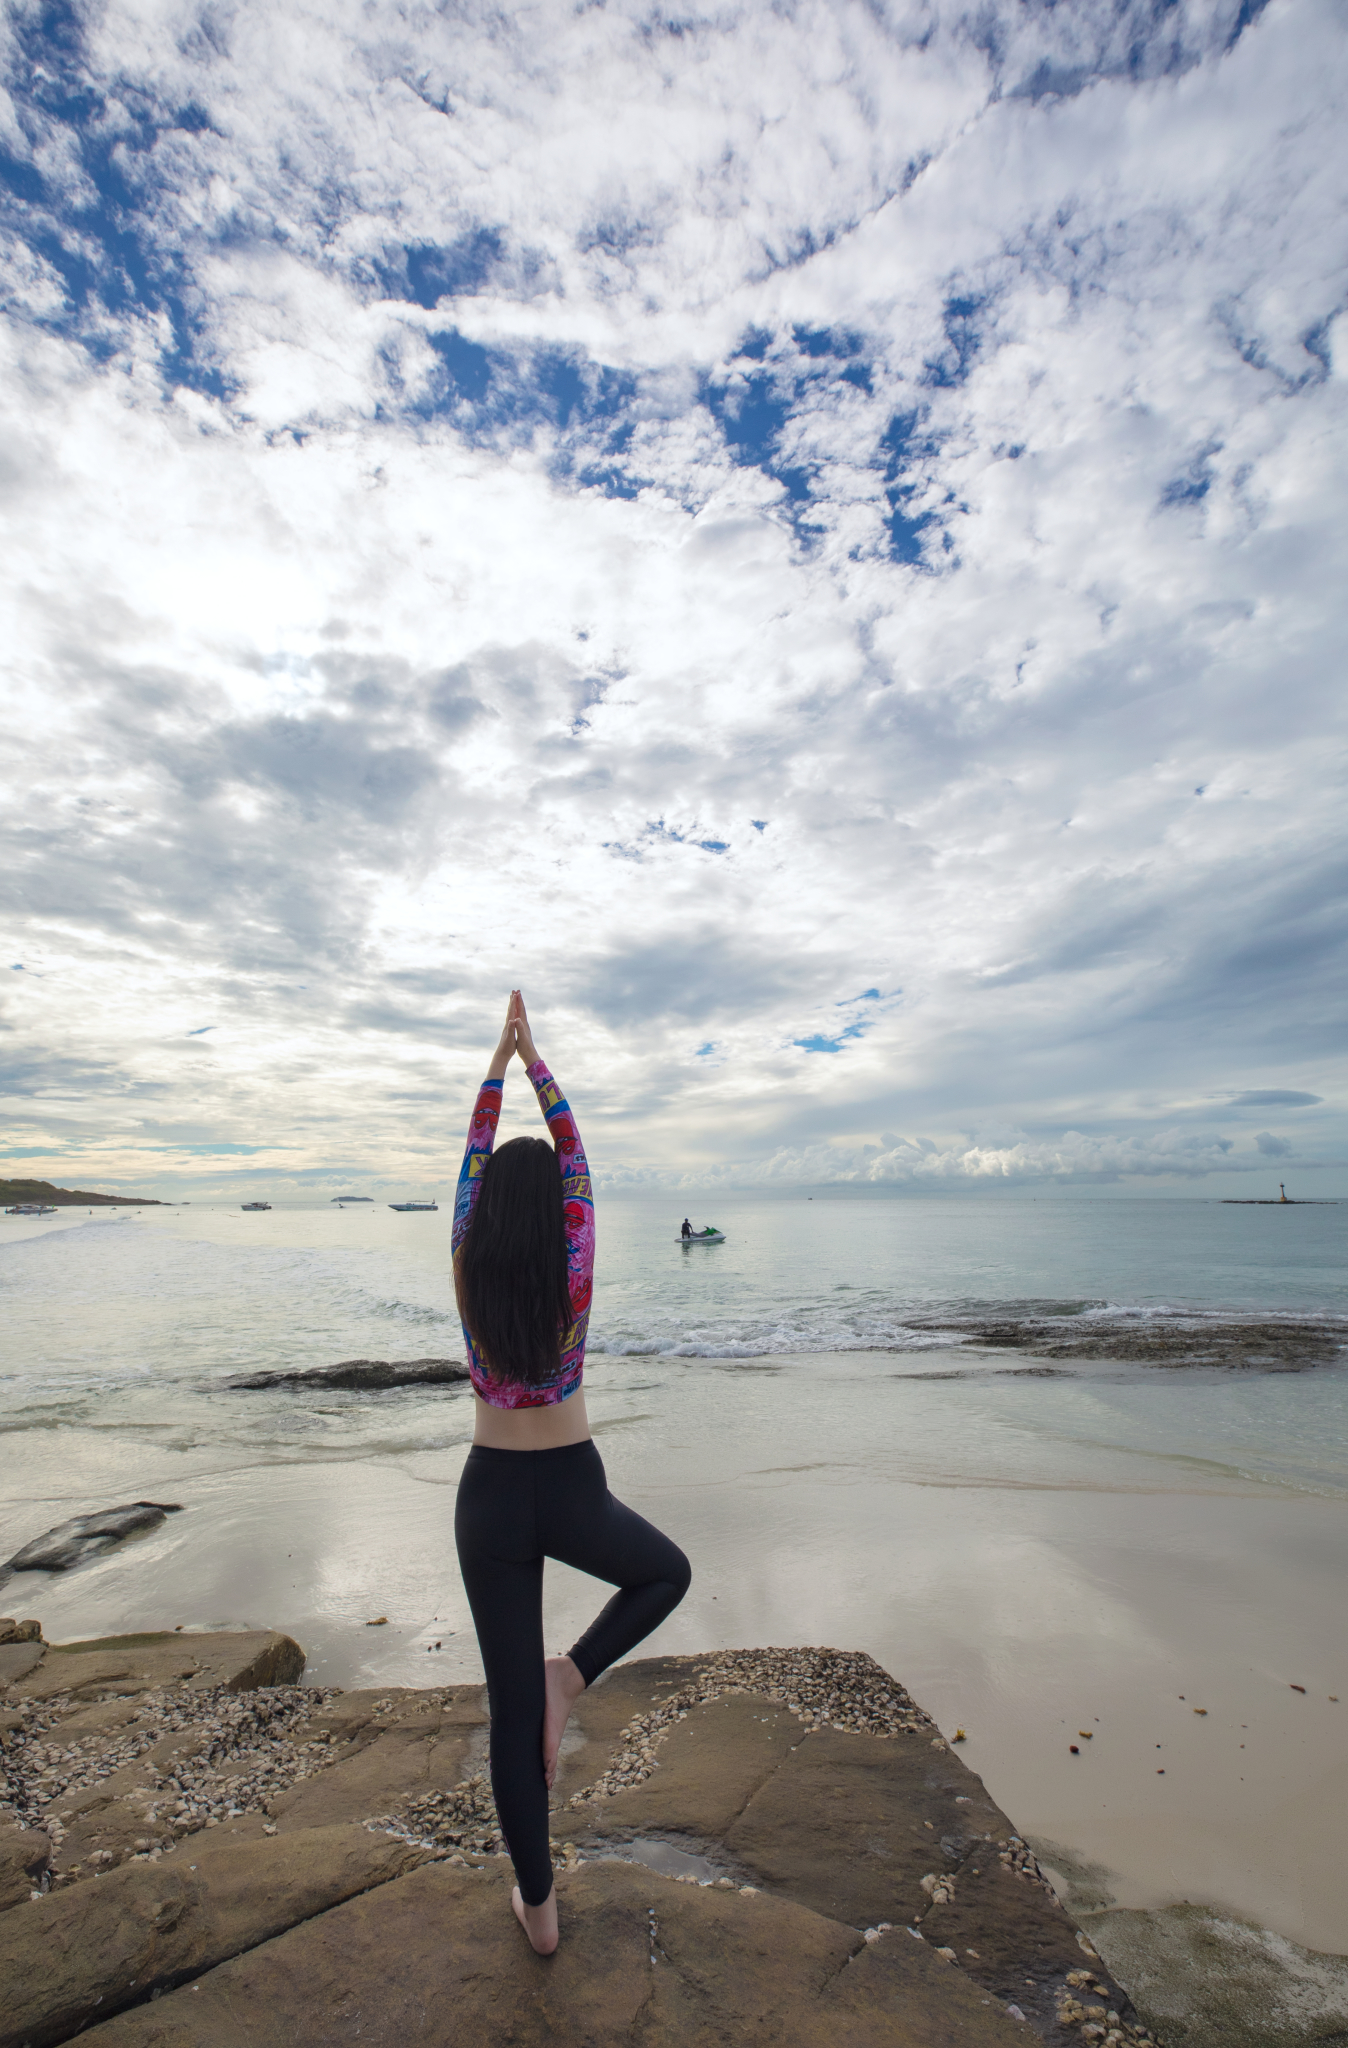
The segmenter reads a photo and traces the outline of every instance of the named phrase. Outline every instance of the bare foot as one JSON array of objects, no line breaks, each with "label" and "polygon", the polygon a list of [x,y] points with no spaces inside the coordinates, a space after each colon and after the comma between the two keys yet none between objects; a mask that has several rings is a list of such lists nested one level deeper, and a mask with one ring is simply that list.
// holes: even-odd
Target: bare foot
[{"label": "bare foot", "polygon": [[574,1702],[585,1689],[585,1681],[569,1656],[545,1658],[546,1701],[543,1734],[543,1762],[547,1787],[551,1791],[556,1775],[560,1746]]},{"label": "bare foot", "polygon": [[535,1907],[528,1906],[523,1902],[520,1890],[517,1885],[512,1892],[512,1906],[536,1953],[547,1956],[555,1952],[559,1939],[555,1885],[542,1905]]}]

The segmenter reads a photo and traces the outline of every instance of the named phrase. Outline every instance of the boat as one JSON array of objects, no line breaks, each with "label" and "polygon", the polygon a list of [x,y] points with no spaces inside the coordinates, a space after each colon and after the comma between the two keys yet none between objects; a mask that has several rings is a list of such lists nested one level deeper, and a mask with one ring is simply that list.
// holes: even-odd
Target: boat
[{"label": "boat", "polygon": [[244,1212],[270,1211],[272,1205],[267,1201],[253,1201],[240,1205]]},{"label": "boat", "polygon": [[725,1233],[716,1227],[708,1226],[699,1232],[692,1232],[687,1238],[681,1235],[676,1241],[684,1245],[717,1243],[725,1241]]},{"label": "boat", "polygon": [[438,1204],[434,1199],[428,1202],[420,1201],[413,1201],[388,1205],[391,1210],[402,1213],[411,1212],[438,1212]]},{"label": "boat", "polygon": [[24,1203],[7,1208],[4,1214],[16,1216],[40,1216],[58,1213],[55,1205],[48,1205],[40,1203]]},{"label": "boat", "polygon": [[352,1203],[371,1203],[374,1198],[357,1195],[349,1195],[338,1197],[330,1198],[332,1202],[341,1205]]}]

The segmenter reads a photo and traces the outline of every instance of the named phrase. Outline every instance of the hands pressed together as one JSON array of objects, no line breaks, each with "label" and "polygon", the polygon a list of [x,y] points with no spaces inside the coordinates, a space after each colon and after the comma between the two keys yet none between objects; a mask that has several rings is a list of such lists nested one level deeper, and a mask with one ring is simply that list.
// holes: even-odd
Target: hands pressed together
[{"label": "hands pressed together", "polygon": [[517,1054],[526,1068],[534,1063],[538,1058],[521,993],[517,988],[511,992],[505,1024],[488,1072],[488,1079],[503,1079],[511,1057]]}]

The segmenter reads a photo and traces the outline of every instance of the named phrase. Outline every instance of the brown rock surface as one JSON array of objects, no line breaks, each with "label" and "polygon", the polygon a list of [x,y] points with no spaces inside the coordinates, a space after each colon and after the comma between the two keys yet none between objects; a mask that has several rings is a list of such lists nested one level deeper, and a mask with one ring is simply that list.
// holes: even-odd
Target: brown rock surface
[{"label": "brown rock surface", "polygon": [[172,1632],[125,1636],[46,1646],[39,1667],[13,1688],[20,1699],[48,1699],[63,1693],[86,1699],[150,1691],[183,1681],[197,1688],[224,1684],[234,1691],[297,1681],[304,1668],[304,1651],[289,1637],[271,1630],[201,1634]]},{"label": "brown rock surface", "polygon": [[39,1901],[0,1920],[0,2048],[47,2048],[157,1986],[177,1983],[415,1867],[425,1856],[410,1846],[360,1827],[299,1832],[283,1842],[208,1841],[157,1865],[127,1866],[90,1885]]},{"label": "brown rock surface", "polygon": [[[766,1883],[822,1913],[865,1927],[886,1919],[916,1924],[931,1904],[921,1886],[922,1876],[956,1871],[973,1842],[1010,1833],[1010,1825],[988,1798],[981,1783],[948,1749],[934,1750],[929,1742],[888,1742],[825,1730],[805,1737],[800,1733],[769,1782],[765,1782],[723,1836],[727,1849]],[[813,1815],[809,1839],[803,1839],[795,1818],[804,1809]]]},{"label": "brown rock surface", "polygon": [[687,1657],[646,1658],[614,1667],[576,1703],[562,1747],[554,1798],[558,1806],[565,1806],[571,1796],[599,1777],[625,1725],[686,1684],[704,1668],[705,1660]]},{"label": "brown rock surface", "polygon": [[3,1827],[0,1831],[0,1911],[29,1900],[33,1890],[43,1886],[51,1861],[51,1840],[44,1830]]},{"label": "brown rock surface", "polygon": [[404,1799],[435,1789],[450,1789],[473,1769],[485,1769],[487,1717],[484,1686],[463,1686],[431,1694],[404,1691],[352,1692],[336,1698],[308,1723],[311,1737],[328,1736],[337,1755],[328,1769],[270,1800],[268,1809],[281,1831],[369,1818],[386,1813]]},{"label": "brown rock surface", "polygon": [[42,1642],[40,1622],[33,1619],[16,1620],[12,1618],[0,1618],[0,1645],[31,1642]]},{"label": "brown rock surface", "polygon": [[659,1750],[659,1768],[640,1785],[588,1809],[593,1817],[587,1832],[599,1839],[641,1835],[653,1829],[698,1843],[726,1843],[739,1817],[785,1761],[791,1747],[802,1740],[801,1730],[788,1713],[767,1715],[762,1698],[724,1696],[678,1724]]},{"label": "brown rock surface", "polygon": [[8,1688],[25,1678],[42,1662],[46,1647],[39,1641],[13,1641],[0,1645],[0,1689]]},{"label": "brown rock surface", "polygon": [[95,2048],[235,2048],[235,2044],[354,2041],[562,2048],[735,2048],[754,2042],[789,2048],[1006,2048],[1025,2041],[1025,2028],[902,1933],[868,1946],[853,1930],[780,1900],[682,1888],[629,1865],[599,1863],[558,1879],[567,1940],[552,1960],[534,1957],[509,1912],[507,1875],[495,1867],[479,1876],[438,1865],[305,1924],[169,1996],[96,2029]]},{"label": "brown rock surface", "polygon": [[[725,1652],[624,1664],[583,1696],[564,1746],[553,1817],[565,1938],[556,1959],[534,1959],[513,1919],[485,1768],[486,1704],[481,1686],[336,1692],[282,1685],[239,1694],[230,1687],[279,1663],[284,1637],[172,1635],[67,1646],[10,1695],[5,1755],[20,1817],[51,1832],[53,1897],[19,1900],[0,1920],[0,2010],[16,1982],[25,2000],[11,2040],[51,2045],[96,2021],[99,2043],[325,2042],[624,2043],[636,2048],[750,2042],[841,2048],[1063,2039],[1058,2015],[1097,1998],[1123,2016],[1118,2043],[1140,2039],[1126,1995],[1100,1971],[1002,1813],[902,1688],[865,1657],[820,1650]],[[54,1688],[55,1668],[79,1682]]]}]

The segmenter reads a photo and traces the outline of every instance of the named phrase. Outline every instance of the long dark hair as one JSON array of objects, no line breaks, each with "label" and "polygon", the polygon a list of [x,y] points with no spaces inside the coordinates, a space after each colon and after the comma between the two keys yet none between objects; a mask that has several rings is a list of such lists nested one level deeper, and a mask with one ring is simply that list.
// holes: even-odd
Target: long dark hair
[{"label": "long dark hair", "polygon": [[455,1263],[455,1286],[460,1313],[494,1379],[537,1386],[553,1379],[561,1365],[560,1336],[573,1320],[569,1295],[566,1237],[560,1174],[555,1148],[542,1138],[518,1137],[502,1145],[487,1161],[471,1221]]}]

